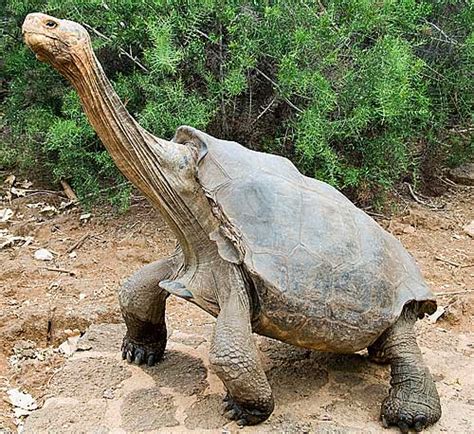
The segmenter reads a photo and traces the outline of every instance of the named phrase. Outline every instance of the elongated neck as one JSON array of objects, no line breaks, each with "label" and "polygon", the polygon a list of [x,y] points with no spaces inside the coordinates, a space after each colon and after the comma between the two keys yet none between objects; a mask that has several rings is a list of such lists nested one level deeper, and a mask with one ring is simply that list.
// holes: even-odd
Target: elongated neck
[{"label": "elongated neck", "polygon": [[[128,112],[105,75],[101,66],[92,51],[86,64],[75,65],[75,69],[63,73],[72,83],[78,92],[84,109],[92,125],[120,170],[133,184],[141,190],[159,210],[177,237],[188,263],[196,263],[200,248],[209,242],[208,235],[212,229],[210,208],[206,198],[195,195],[197,203],[192,203],[184,197],[180,189],[187,182],[181,179],[174,167],[177,161],[186,161],[185,146],[157,138],[142,128]],[[204,210],[204,215],[199,215]]]},{"label": "elongated neck", "polygon": [[159,157],[161,152],[153,152],[150,148],[150,142],[157,147],[156,151],[167,152],[160,140],[154,137],[140,126],[129,113],[111,85],[95,55],[91,53],[87,59],[87,63],[79,68],[80,73],[73,77],[68,77],[79,94],[84,109],[90,122],[121,172],[135,185],[149,197],[151,194],[149,182],[145,177],[147,165],[154,165]]}]

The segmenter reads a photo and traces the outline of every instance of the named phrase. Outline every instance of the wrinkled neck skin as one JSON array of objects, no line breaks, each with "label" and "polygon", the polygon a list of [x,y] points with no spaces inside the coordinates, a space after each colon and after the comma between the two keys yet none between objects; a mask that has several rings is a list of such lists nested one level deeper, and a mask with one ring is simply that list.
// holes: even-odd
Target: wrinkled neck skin
[{"label": "wrinkled neck skin", "polygon": [[196,156],[193,147],[175,143],[157,138],[142,128],[130,115],[109,82],[91,49],[72,65],[65,65],[57,69],[69,80],[78,92],[83,107],[90,122],[120,170],[151,202],[160,212],[175,234],[183,251],[187,269],[211,262],[216,258],[216,247],[209,239],[209,235],[217,226],[217,222],[211,211],[209,203],[196,179]]}]

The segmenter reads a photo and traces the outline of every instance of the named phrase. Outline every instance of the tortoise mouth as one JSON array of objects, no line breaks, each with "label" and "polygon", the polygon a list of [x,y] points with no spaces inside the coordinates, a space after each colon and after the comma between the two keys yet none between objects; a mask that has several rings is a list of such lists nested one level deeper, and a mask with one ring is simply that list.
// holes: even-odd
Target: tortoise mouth
[{"label": "tortoise mouth", "polygon": [[22,32],[24,41],[34,52],[38,47],[41,48],[45,45],[53,43],[59,43],[66,47],[70,46],[63,41],[56,37],[40,32],[32,30],[24,29],[23,27]]},{"label": "tortoise mouth", "polygon": [[36,54],[36,57],[39,61],[52,63],[55,57],[58,57],[61,53],[63,58],[66,54],[64,50],[69,48],[68,44],[56,37],[40,32],[23,28],[22,32],[25,44]]}]

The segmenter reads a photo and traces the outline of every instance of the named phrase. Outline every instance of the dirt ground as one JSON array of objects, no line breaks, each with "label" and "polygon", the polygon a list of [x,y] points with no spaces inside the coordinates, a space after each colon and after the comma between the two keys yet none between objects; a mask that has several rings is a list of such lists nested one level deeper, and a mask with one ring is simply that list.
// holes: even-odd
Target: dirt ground
[{"label": "dirt ground", "polygon": [[[52,193],[33,191],[29,185],[25,197],[7,197],[4,189],[0,208],[13,210],[0,224],[0,333],[0,431],[15,431],[24,424],[24,432],[181,432],[189,430],[217,432],[235,432],[239,427],[221,417],[222,384],[208,368],[209,341],[214,320],[196,307],[177,299],[169,299],[167,310],[170,338],[164,361],[152,368],[130,366],[121,360],[119,350],[124,331],[115,290],[121,282],[138,268],[172,252],[175,240],[156,212],[144,200],[136,199],[125,214],[117,215],[107,208],[96,209],[89,213],[74,206],[61,207],[62,198]],[[434,375],[442,399],[443,417],[429,432],[474,432],[474,245],[473,240],[463,228],[474,219],[474,189],[453,187],[434,202],[444,208],[438,209],[403,199],[397,215],[390,220],[378,215],[378,222],[397,236],[417,260],[427,281],[439,296],[438,303],[445,311],[437,321],[426,319],[418,323],[419,342],[426,361]],[[385,432],[378,421],[380,404],[388,390],[389,368],[369,363],[365,354],[343,355],[324,354],[296,348],[265,338],[258,338],[264,364],[275,394],[276,408],[270,419],[258,427],[243,428],[242,432]],[[6,392],[14,388],[32,395],[39,408],[16,421]],[[71,343],[80,334],[79,349],[68,357],[57,347],[69,338]],[[53,260],[43,261],[33,258],[40,247],[52,253]]]}]

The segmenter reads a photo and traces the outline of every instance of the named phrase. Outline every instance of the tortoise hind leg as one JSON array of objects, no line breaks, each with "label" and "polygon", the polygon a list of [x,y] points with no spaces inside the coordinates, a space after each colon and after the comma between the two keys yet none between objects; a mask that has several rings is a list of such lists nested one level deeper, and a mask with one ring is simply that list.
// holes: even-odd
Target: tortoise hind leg
[{"label": "tortoise hind leg", "polygon": [[438,421],[441,415],[441,409],[439,397],[432,377],[422,358],[421,352],[417,344],[414,329],[414,324],[417,318],[416,303],[411,303],[405,307],[400,317],[395,324],[380,337],[380,349],[391,365],[391,388],[388,396],[382,404],[381,417],[384,426],[398,425],[402,432],[407,432],[410,428],[420,431],[426,427]]},{"label": "tortoise hind leg", "polygon": [[118,292],[120,305],[123,317],[127,327],[127,332],[123,340],[122,349],[122,357],[128,361],[138,364],[147,363],[150,367],[162,358],[167,343],[167,332],[165,320],[165,304],[169,293],[159,287],[160,281],[171,278],[178,265],[177,257],[173,256],[146,265],[134,274],[120,287]]},{"label": "tortoise hind leg", "polygon": [[371,362],[378,364],[384,365],[390,363],[390,361],[385,354],[384,349],[384,334],[380,338],[375,341],[372,345],[367,348],[368,352],[368,357]]}]

